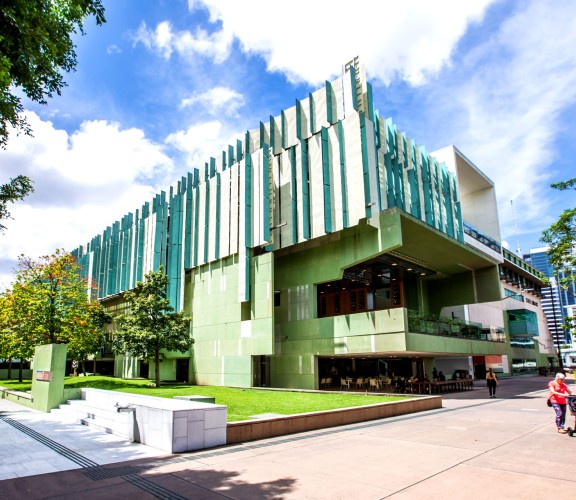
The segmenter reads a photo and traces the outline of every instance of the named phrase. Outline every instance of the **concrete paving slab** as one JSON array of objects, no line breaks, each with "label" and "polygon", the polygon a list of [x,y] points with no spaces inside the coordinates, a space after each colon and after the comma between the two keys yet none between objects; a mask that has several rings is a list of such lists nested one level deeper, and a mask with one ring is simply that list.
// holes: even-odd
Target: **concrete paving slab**
[{"label": "concrete paving slab", "polygon": [[[88,460],[96,466],[79,465],[43,445],[0,420],[0,449],[11,449],[11,462],[0,462],[7,469],[0,473],[0,498],[9,500],[24,498],[115,498],[143,500],[147,498],[284,498],[335,499],[424,498],[428,499],[549,498],[553,482],[553,496],[565,495],[572,499],[576,481],[571,466],[576,448],[576,438],[560,435],[555,430],[552,411],[545,406],[547,378],[534,376],[502,380],[498,399],[487,399],[485,388],[445,396],[442,409],[398,417],[166,457],[156,449],[151,456],[137,444],[115,443],[109,434],[91,434],[92,430],[81,426],[69,430],[45,416],[36,416],[23,412],[12,416]],[[73,470],[39,475],[26,475],[41,471],[43,461],[63,471],[64,463]],[[0,399],[0,412],[5,410]]]},{"label": "concrete paving slab", "polygon": [[574,498],[574,481],[553,480],[546,477],[512,472],[508,470],[478,467],[466,464],[447,470],[442,474],[430,478],[426,481],[414,485],[385,498],[393,498],[397,500],[468,500],[491,499],[510,499],[539,500],[557,498]]}]

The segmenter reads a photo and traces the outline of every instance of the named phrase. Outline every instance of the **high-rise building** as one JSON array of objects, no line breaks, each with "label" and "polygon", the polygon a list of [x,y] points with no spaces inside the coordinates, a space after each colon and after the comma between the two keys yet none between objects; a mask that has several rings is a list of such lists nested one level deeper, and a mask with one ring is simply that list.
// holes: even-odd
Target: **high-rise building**
[{"label": "high-rise building", "polygon": [[[189,314],[195,345],[190,353],[167,353],[160,366],[162,380],[186,380],[201,384],[239,386],[265,386],[312,389],[328,385],[340,386],[340,376],[431,376],[434,367],[448,374],[481,375],[489,364],[504,373],[524,373],[553,360],[548,331],[537,319],[541,281],[533,269],[502,254],[494,183],[453,145],[431,154],[374,109],[371,87],[357,59],[346,65],[340,78],[296,101],[295,105],[264,121],[212,158],[135,212],[126,215],[74,252],[88,280],[98,285],[99,299],[110,312],[124,311],[123,293],[161,264],[169,279],[168,295],[174,307]],[[123,377],[151,375],[146,364],[104,348],[96,364]],[[501,290],[509,269],[513,297],[530,290],[532,304],[519,303],[511,313],[503,306],[513,301]],[[517,345],[510,345],[512,329]]]},{"label": "high-rise building", "polygon": [[550,279],[550,287],[543,288],[542,306],[548,319],[548,327],[557,345],[570,344],[572,340],[570,333],[562,328],[568,315],[567,307],[576,304],[576,285],[573,280],[568,286],[562,284],[566,277],[574,273],[574,270],[568,269],[557,271],[549,263],[546,246],[541,248],[531,249],[530,252],[524,255],[524,260],[532,265]]}]

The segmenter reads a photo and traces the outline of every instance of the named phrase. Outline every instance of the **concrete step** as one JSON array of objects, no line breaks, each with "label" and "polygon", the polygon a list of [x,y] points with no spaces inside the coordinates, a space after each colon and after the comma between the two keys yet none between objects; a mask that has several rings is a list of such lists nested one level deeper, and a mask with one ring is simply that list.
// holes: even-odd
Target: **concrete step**
[{"label": "concrete step", "polygon": [[71,421],[98,429],[108,433],[114,434],[125,438],[129,438],[128,425],[129,418],[133,417],[128,413],[118,413],[115,408],[101,408],[91,405],[84,400],[69,400],[66,404],[62,404],[58,409],[54,409],[51,413],[57,418],[62,420]]}]

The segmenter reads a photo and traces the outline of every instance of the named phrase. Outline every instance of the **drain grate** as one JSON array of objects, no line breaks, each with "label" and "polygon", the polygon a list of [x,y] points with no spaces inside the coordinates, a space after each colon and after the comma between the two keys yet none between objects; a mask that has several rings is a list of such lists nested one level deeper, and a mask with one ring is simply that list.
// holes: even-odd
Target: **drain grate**
[{"label": "drain grate", "polygon": [[124,480],[153,495],[160,499],[173,500],[187,500],[187,498],[169,490],[160,485],[142,477],[133,475],[128,475],[124,477]]},{"label": "drain grate", "polygon": [[101,466],[86,468],[83,474],[87,477],[95,481],[124,476],[137,474],[151,468],[149,465],[137,466],[129,466],[107,467]]}]

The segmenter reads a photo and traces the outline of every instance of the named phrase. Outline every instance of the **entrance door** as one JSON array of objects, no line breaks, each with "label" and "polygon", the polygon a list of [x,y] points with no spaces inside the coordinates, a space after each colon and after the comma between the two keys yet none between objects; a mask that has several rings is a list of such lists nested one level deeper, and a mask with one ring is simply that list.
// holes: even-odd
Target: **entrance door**
[{"label": "entrance door", "polygon": [[259,356],[253,356],[253,387],[270,387],[270,356],[261,355]]},{"label": "entrance door", "polygon": [[176,377],[177,381],[182,382],[188,382],[189,368],[189,359],[176,359]]},{"label": "entrance door", "polygon": [[145,363],[142,359],[139,363],[139,376],[143,378],[148,379],[149,377],[149,363]]}]

